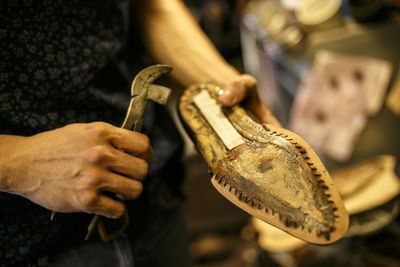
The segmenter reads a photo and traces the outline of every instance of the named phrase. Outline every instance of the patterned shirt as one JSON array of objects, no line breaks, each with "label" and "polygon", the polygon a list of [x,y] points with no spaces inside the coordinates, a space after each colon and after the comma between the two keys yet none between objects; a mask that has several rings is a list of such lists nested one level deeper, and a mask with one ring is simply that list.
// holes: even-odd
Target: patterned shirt
[{"label": "patterned shirt", "polygon": [[[124,116],[129,100],[130,81],[139,68],[126,59],[136,59],[127,46],[130,33],[127,0],[1,0],[0,5],[0,134],[31,135],[63,126],[70,123],[80,122],[103,121],[119,126]],[[53,223],[49,220],[51,212],[21,197],[0,192],[0,266],[10,266],[24,261],[53,249],[61,249],[82,241],[90,216],[81,214],[57,214]],[[165,168],[172,170],[171,165],[180,153],[182,144],[163,107],[154,105],[149,107],[145,114],[144,132],[151,138],[154,151],[153,163],[150,167],[150,177],[158,177],[147,179],[148,187],[144,197],[163,194],[167,195],[175,190],[177,182],[162,178]],[[154,123],[155,116],[158,121]]]}]

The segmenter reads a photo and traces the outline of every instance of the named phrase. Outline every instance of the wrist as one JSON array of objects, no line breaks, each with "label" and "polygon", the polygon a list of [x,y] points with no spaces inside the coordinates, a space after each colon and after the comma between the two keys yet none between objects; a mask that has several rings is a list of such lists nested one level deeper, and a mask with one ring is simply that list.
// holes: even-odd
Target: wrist
[{"label": "wrist", "polygon": [[230,65],[227,64],[224,68],[225,69],[221,70],[218,76],[215,81],[216,82],[219,84],[225,84],[231,82],[235,80],[241,75],[235,68]]},{"label": "wrist", "polygon": [[21,147],[21,143],[26,137],[7,135],[0,135],[0,192],[15,192],[17,187],[16,182],[17,184],[17,179],[15,179],[15,175],[13,170],[15,163],[14,158],[15,152]]},{"label": "wrist", "polygon": [[199,75],[195,80],[188,84],[189,85],[196,83],[207,82],[214,83],[218,85],[225,85],[237,79],[240,75],[240,74],[235,68],[230,65],[226,63],[215,64],[215,61],[214,63],[214,67],[212,68],[207,68],[200,76],[201,72],[197,72]]}]

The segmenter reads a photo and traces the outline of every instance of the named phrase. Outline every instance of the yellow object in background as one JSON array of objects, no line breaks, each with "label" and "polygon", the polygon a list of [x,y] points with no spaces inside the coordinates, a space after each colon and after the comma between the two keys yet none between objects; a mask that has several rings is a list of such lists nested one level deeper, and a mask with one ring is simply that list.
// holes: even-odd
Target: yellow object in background
[{"label": "yellow object in background", "polygon": [[400,116],[400,69],[397,74],[396,80],[387,98],[386,103],[387,107],[394,113],[399,116]]}]

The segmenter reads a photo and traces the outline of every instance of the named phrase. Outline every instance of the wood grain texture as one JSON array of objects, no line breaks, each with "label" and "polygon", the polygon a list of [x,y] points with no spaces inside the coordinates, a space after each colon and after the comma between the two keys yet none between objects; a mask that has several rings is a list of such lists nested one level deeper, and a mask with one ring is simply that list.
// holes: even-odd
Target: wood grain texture
[{"label": "wood grain texture", "polygon": [[218,191],[234,204],[254,216],[283,230],[294,236],[311,243],[320,244],[326,244],[334,242],[344,235],[348,226],[348,215],[328,173],[316,154],[304,140],[290,131],[271,125],[261,124],[252,119],[242,107],[222,108],[223,113],[246,142],[229,151],[216,133],[193,102],[193,98],[203,90],[208,90],[212,96],[217,97],[214,91],[215,85],[207,84],[190,86],[180,98],[179,111],[182,120],[198,149],[208,164],[212,183]]}]

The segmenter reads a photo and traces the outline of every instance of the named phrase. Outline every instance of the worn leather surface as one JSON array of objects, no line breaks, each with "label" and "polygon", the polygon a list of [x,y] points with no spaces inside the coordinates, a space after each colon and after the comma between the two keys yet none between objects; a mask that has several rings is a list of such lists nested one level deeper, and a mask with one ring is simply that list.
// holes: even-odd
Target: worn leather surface
[{"label": "worn leather surface", "polygon": [[271,125],[262,124],[256,121],[241,107],[224,108],[223,112],[237,131],[244,138],[245,143],[230,150],[227,149],[196,106],[193,103],[193,97],[203,90],[207,90],[215,97],[214,84],[206,85],[195,85],[187,89],[180,99],[179,109],[182,120],[198,149],[208,164],[212,178],[211,180],[216,189],[230,201],[250,214],[287,232],[292,235],[311,243],[324,244],[331,243],[343,236],[346,231],[348,223],[348,215],[328,173],[316,154],[304,140],[290,131]]}]

